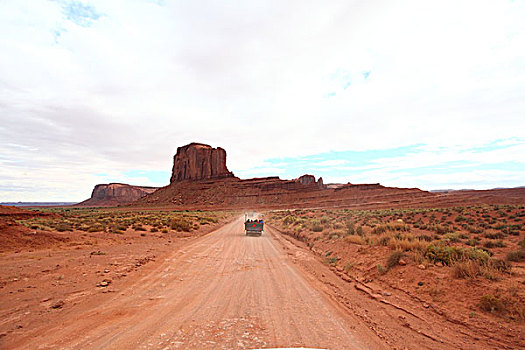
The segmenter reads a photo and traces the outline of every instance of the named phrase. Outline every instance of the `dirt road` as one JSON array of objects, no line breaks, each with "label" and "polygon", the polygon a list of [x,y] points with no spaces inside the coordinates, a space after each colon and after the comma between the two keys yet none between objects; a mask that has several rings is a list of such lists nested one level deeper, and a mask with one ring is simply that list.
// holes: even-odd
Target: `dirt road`
[{"label": "dirt road", "polygon": [[108,302],[76,306],[61,315],[57,322],[33,331],[20,341],[17,347],[29,349],[230,349],[281,347],[310,347],[336,349],[382,348],[382,343],[356,319],[342,313],[320,292],[315,289],[291,263],[272,235],[267,233],[260,237],[246,237],[242,229],[242,217],[193,242],[174,252],[153,270],[118,293]]}]

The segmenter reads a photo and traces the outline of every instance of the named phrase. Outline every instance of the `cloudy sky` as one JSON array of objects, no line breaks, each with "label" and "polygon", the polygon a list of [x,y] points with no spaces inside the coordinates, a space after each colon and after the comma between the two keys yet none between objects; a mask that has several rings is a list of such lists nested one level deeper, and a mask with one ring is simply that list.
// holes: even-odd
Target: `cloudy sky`
[{"label": "cloudy sky", "polygon": [[94,184],[113,182],[160,186],[168,183],[175,148],[193,141],[224,147],[228,154],[228,167],[240,178],[275,175],[289,179],[308,173],[323,177],[325,182],[373,183],[426,189],[515,187],[525,185],[525,0],[356,1],[202,1],[106,0],[80,1],[58,0],[0,0],[0,201],[79,201],[89,197]]}]

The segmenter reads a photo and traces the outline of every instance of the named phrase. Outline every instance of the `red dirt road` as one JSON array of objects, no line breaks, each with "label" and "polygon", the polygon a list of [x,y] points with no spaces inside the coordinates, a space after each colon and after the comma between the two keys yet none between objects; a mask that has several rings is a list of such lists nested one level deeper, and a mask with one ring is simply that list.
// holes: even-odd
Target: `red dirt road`
[{"label": "red dirt road", "polygon": [[375,349],[386,347],[360,320],[340,311],[325,295],[314,287],[291,262],[279,243],[267,233],[260,237],[245,237],[241,217],[214,232],[189,243],[166,257],[163,262],[103,303],[78,304],[58,315],[56,321],[32,330],[12,343],[16,348],[31,349],[243,349],[277,347],[310,347],[334,349]]}]

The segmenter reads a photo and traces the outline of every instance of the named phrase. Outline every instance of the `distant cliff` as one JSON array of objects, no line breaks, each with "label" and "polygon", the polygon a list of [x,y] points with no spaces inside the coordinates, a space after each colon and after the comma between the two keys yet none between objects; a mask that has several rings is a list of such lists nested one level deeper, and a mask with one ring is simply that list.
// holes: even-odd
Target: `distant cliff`
[{"label": "distant cliff", "polygon": [[131,203],[151,193],[155,192],[158,188],[156,187],[136,186],[118,183],[112,183],[108,184],[100,184],[96,185],[92,192],[91,198],[88,199],[78,204],[82,206],[114,206]]}]

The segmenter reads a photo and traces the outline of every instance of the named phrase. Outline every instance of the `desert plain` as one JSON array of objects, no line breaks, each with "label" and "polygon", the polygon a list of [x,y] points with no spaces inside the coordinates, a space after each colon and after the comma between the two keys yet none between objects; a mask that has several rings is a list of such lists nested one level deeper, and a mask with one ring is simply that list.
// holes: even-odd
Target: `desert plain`
[{"label": "desert plain", "polygon": [[[524,188],[437,193],[369,184],[326,185],[309,174],[294,180],[281,180],[276,177],[240,180],[226,169],[226,153],[203,144],[189,144],[176,152],[171,185],[146,191],[124,184],[98,185],[91,198],[75,206],[25,209],[3,206],[0,211],[0,347],[8,349],[250,349],[288,347],[340,349],[518,349],[525,347],[525,192]],[[245,236],[243,223],[246,215],[264,219],[265,227],[261,237]]]}]

